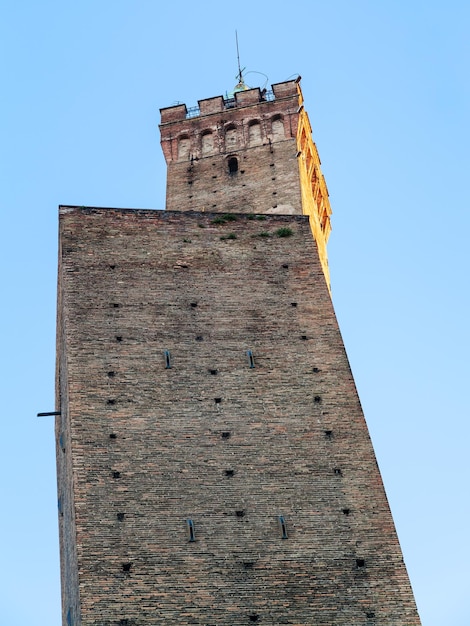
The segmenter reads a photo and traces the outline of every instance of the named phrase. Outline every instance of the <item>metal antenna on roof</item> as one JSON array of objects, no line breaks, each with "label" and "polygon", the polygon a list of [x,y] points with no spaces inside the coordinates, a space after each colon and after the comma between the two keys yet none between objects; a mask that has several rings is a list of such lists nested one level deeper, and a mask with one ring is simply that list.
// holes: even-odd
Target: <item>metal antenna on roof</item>
[{"label": "metal antenna on roof", "polygon": [[240,62],[238,39],[237,29],[235,32],[236,38],[237,59],[238,65],[238,72],[237,76],[238,82],[234,89],[234,92],[243,91],[249,89],[246,85],[243,78],[243,72],[245,68],[242,69],[240,63]]},{"label": "metal antenna on roof", "polygon": [[240,83],[243,82],[243,78],[242,73],[240,62],[239,50],[238,37],[237,30],[235,31],[236,39],[237,58],[238,64],[238,80]]}]

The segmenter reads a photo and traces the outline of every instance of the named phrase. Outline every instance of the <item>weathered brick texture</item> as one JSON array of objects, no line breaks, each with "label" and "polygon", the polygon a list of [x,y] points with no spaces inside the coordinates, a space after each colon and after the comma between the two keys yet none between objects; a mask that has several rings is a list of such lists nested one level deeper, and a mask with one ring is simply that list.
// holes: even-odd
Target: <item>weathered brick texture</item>
[{"label": "weathered brick texture", "polygon": [[[161,143],[168,167],[166,208],[170,210],[226,211],[252,213],[302,214],[298,159],[297,134],[301,96],[296,80],[272,86],[275,100],[264,100],[259,89],[236,93],[233,102],[228,103],[221,97],[199,101],[200,115],[187,118],[184,104],[162,110]],[[230,172],[229,159],[237,159],[237,171]]]},{"label": "weathered brick texture", "polygon": [[[307,218],[301,215],[247,215],[244,208],[230,219],[206,212],[149,211],[60,207],[60,243],[58,351],[58,407],[57,429],[64,614],[81,626],[211,625],[292,624],[299,626],[419,625],[419,620],[379,472]],[[194,521],[195,542],[188,541],[187,519]],[[285,518],[288,537],[283,539],[278,517]],[[247,351],[252,351],[255,367],[251,369]]]}]

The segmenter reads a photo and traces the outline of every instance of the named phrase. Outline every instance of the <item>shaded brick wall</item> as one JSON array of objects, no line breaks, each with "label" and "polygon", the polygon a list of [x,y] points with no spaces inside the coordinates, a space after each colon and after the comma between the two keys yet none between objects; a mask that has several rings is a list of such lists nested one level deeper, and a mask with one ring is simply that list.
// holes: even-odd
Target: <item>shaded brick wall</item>
[{"label": "shaded brick wall", "polygon": [[193,210],[213,212],[264,213],[302,214],[298,163],[296,155],[297,150],[295,138],[277,142],[272,148],[268,144],[250,148],[239,149],[235,152],[239,160],[239,170],[235,175],[229,174],[226,155],[213,155],[196,160],[173,163],[168,166],[167,191],[167,210]]},{"label": "shaded brick wall", "polygon": [[[251,623],[343,626],[381,624],[402,626],[420,623],[379,473],[307,218],[302,216],[239,216],[228,222],[218,214],[145,211],[62,207],[60,217],[61,254],[59,276],[64,334],[59,336],[58,361],[63,385],[59,400],[64,420],[58,420],[58,435],[65,429],[68,443],[65,452],[58,446],[59,467],[69,464],[68,480],[59,472],[59,490],[68,490],[70,514],[74,517],[76,544],[64,545],[71,538],[70,530],[61,533],[62,553],[76,550],[81,616],[73,609],[76,596],[69,586],[64,587],[64,615],[72,605],[75,624],[100,626],[161,624],[242,625]],[[196,541],[188,542],[186,519],[193,519]],[[278,518],[285,518],[288,538],[283,540]],[[253,351],[255,368],[250,368],[246,351]],[[77,573],[65,571],[64,580],[73,581]],[[74,568],[74,558],[63,560],[64,567]],[[171,368],[166,369],[165,350],[170,352]]]}]

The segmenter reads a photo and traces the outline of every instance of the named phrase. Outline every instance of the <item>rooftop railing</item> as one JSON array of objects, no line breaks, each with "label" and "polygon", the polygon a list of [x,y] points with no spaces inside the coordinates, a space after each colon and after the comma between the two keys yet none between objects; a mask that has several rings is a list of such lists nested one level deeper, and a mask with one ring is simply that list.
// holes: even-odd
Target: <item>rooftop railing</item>
[{"label": "rooftop railing", "polygon": [[[224,98],[224,109],[230,109],[235,108],[238,106],[236,98],[231,95]],[[187,109],[186,118],[187,119],[198,117],[200,114],[200,108],[197,106],[195,106]],[[275,97],[273,91],[269,90],[270,91],[261,91],[261,101],[274,101]]]}]

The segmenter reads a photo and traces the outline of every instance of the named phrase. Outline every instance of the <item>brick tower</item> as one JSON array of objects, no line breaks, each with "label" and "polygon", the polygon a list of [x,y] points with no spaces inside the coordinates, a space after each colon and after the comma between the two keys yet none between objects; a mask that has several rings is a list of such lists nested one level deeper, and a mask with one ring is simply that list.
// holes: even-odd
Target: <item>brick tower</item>
[{"label": "brick tower", "polygon": [[218,97],[200,101],[197,111],[179,105],[161,110],[161,140],[168,167],[167,211],[60,207],[59,291],[57,358],[57,452],[64,624],[76,626],[130,626],[167,625],[241,626],[253,623],[340,626],[412,626],[420,623],[388,504],[330,298],[326,248],[331,210],[298,80],[274,85],[272,94],[244,88],[229,98]]}]

